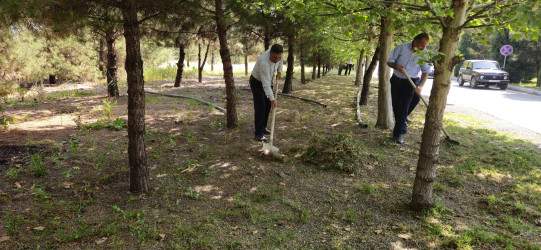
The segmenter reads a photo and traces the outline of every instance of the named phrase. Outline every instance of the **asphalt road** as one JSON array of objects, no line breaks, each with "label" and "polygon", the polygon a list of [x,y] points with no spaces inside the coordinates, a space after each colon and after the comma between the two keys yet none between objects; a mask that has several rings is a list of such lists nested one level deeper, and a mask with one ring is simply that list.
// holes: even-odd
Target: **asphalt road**
[{"label": "asphalt road", "polygon": [[[488,115],[494,117],[494,122],[501,123],[509,123],[500,125],[508,126],[518,126],[514,130],[522,130],[523,134],[527,134],[533,132],[535,137],[541,136],[541,117],[540,113],[541,107],[541,96],[529,94],[508,89],[506,90],[501,90],[497,87],[493,86],[487,89],[482,86],[476,89],[469,87],[468,83],[461,87],[457,83],[454,79],[448,97],[446,111],[456,109],[469,112],[473,115],[482,119]],[[432,79],[428,79],[422,92],[427,100],[432,86]],[[532,132],[524,131],[525,129]]]}]

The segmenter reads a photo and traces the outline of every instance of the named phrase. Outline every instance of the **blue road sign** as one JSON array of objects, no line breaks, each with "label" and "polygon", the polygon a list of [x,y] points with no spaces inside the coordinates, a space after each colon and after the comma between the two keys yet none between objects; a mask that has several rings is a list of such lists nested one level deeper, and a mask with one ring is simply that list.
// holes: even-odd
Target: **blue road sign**
[{"label": "blue road sign", "polygon": [[511,54],[512,54],[513,50],[513,47],[510,45],[505,45],[501,47],[500,52],[502,55],[507,56]]}]

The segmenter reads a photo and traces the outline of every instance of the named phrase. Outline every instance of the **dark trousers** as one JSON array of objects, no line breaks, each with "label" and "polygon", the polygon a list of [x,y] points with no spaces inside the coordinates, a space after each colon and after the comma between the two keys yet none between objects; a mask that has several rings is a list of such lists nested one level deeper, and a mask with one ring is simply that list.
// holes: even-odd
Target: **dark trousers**
[{"label": "dark trousers", "polygon": [[266,96],[262,84],[262,82],[258,80],[251,76],[249,81],[253,96],[254,114],[255,136],[262,136],[266,128],[270,111],[271,109],[270,100]]},{"label": "dark trousers", "polygon": [[[402,79],[393,75],[390,80],[391,84],[391,89],[392,105],[395,121],[393,132],[393,136],[397,137],[402,134],[407,134],[407,129],[406,120],[407,116],[410,111],[410,107],[412,99],[415,94],[412,87],[407,79]],[[414,78],[413,81],[416,82],[418,78]]]},{"label": "dark trousers", "polygon": [[[413,97],[412,98],[411,103],[410,103],[408,111],[408,115],[412,113],[412,112],[415,108],[419,102],[420,100],[420,96],[414,93]],[[416,78],[417,80],[412,79],[412,80],[417,87],[420,83],[420,78]]]},{"label": "dark trousers", "polygon": [[346,68],[346,72],[345,75],[350,75],[351,71],[352,67],[353,69],[353,64],[347,64]]}]

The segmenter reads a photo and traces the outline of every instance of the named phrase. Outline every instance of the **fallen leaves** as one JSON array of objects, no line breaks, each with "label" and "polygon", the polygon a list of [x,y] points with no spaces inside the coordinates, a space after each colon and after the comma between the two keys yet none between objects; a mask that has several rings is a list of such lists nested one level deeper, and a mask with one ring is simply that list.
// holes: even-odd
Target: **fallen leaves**
[{"label": "fallen leaves", "polygon": [[106,237],[102,237],[102,238],[95,240],[95,243],[98,245],[100,245],[104,243],[108,238]]},{"label": "fallen leaves", "polygon": [[408,240],[412,238],[412,234],[410,233],[407,233],[403,234],[398,234],[398,237],[402,239]]}]

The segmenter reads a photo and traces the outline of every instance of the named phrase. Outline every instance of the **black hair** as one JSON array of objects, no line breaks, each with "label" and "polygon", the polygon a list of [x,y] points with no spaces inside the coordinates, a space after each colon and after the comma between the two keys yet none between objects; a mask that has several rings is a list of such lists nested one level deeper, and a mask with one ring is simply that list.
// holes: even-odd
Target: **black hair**
[{"label": "black hair", "polygon": [[275,44],[271,46],[270,52],[272,52],[278,54],[284,53],[283,52],[283,48],[282,46],[278,44]]},{"label": "black hair", "polygon": [[419,41],[424,39],[429,40],[430,40],[429,35],[426,33],[422,33],[418,34],[418,35],[414,37],[414,41]]}]

